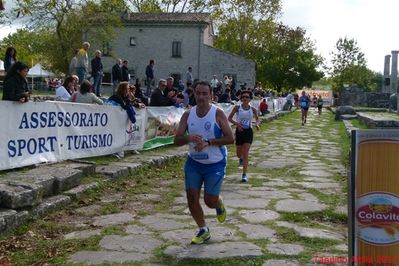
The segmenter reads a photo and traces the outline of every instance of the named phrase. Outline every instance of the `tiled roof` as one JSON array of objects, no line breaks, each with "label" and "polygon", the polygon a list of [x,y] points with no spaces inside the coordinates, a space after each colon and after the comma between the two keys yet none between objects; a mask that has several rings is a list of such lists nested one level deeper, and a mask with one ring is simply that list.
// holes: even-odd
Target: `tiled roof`
[{"label": "tiled roof", "polygon": [[160,23],[166,22],[171,23],[199,23],[201,24],[206,23],[206,24],[210,23],[210,13],[129,13],[124,16],[124,20],[127,22],[136,22],[141,23],[145,22]]}]

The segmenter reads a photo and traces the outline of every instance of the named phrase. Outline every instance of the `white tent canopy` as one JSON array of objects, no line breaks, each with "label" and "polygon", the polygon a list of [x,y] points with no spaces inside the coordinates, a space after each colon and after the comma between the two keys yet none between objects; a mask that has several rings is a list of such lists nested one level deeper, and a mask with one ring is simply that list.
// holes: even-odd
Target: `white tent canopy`
[{"label": "white tent canopy", "polygon": [[44,69],[42,65],[39,63],[38,63],[30,69],[28,73],[28,76],[31,77],[51,77],[55,76],[54,73],[51,72]]}]

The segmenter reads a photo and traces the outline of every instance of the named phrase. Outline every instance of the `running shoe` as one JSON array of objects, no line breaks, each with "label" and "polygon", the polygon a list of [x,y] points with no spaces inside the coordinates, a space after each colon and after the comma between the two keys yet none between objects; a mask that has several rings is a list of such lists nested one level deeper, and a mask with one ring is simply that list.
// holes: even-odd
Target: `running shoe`
[{"label": "running shoe", "polygon": [[224,223],[225,219],[226,219],[226,215],[227,213],[224,205],[223,200],[224,199],[220,198],[220,207],[218,208],[216,208],[217,219],[220,223]]},{"label": "running shoe", "polygon": [[244,174],[243,173],[241,182],[248,182],[248,178],[246,174]]},{"label": "running shoe", "polygon": [[191,244],[202,244],[210,239],[211,235],[210,237],[209,227],[208,229],[207,227],[208,231],[203,230],[205,229],[200,229],[195,235],[192,239]]}]

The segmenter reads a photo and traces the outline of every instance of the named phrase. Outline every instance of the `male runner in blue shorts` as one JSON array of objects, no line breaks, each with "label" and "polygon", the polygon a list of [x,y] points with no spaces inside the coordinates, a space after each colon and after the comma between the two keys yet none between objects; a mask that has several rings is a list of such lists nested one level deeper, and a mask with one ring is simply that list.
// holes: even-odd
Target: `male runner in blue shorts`
[{"label": "male runner in blue shorts", "polygon": [[211,104],[212,96],[212,89],[209,83],[205,81],[201,81],[195,84],[194,92],[197,105],[184,113],[179,124],[176,134],[174,143],[179,146],[189,144],[188,158],[185,164],[185,185],[188,204],[191,214],[198,226],[199,230],[192,239],[192,244],[201,244],[210,239],[210,232],[205,222],[203,210],[200,203],[200,195],[202,184],[204,184],[204,202],[210,208],[216,209],[217,218],[219,222],[224,222],[226,217],[226,211],[221,197],[219,197],[221,186],[223,182],[227,160],[227,150],[225,145],[234,143],[234,137],[226,116],[222,110]]}]

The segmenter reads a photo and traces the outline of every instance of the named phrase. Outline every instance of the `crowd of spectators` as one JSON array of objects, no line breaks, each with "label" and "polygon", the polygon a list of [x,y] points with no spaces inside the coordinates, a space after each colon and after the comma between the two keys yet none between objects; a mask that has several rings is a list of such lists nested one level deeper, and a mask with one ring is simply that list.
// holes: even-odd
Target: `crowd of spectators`
[{"label": "crowd of spectators", "polygon": [[[178,108],[189,108],[196,105],[193,86],[197,80],[194,78],[192,66],[188,67],[184,80],[175,81],[173,77],[167,77],[159,79],[158,86],[155,86],[155,60],[151,59],[146,68],[145,74],[146,88],[142,87],[141,78],[136,78],[134,84],[130,84],[131,76],[128,67],[128,61],[117,58],[111,74],[113,88],[111,97],[105,98],[102,93],[103,65],[101,59],[102,53],[98,49],[95,54],[89,65],[88,54],[90,43],[84,42],[79,50],[77,49],[69,65],[69,74],[63,81],[57,80],[55,88],[55,100],[82,103],[105,104],[109,102],[118,103],[124,110],[127,103],[136,108],[143,108],[147,106],[174,106]],[[213,91],[213,102],[234,104],[239,101],[242,91],[250,91],[256,100],[275,96],[274,92],[264,90],[260,82],[256,82],[252,89],[245,83],[238,86],[235,78],[231,75],[225,75],[219,81],[216,74],[209,80]],[[29,69],[25,64],[18,62],[16,57],[17,51],[10,46],[6,51],[5,60],[5,66],[8,73],[5,80],[5,92],[2,99],[10,99],[26,102],[29,98],[29,92],[26,80],[26,74]],[[297,95],[288,94],[279,96],[287,96],[287,101],[292,105],[297,105],[298,99]],[[260,104],[261,114],[265,114],[269,111],[266,100]],[[12,71],[12,66],[16,67]]]}]

